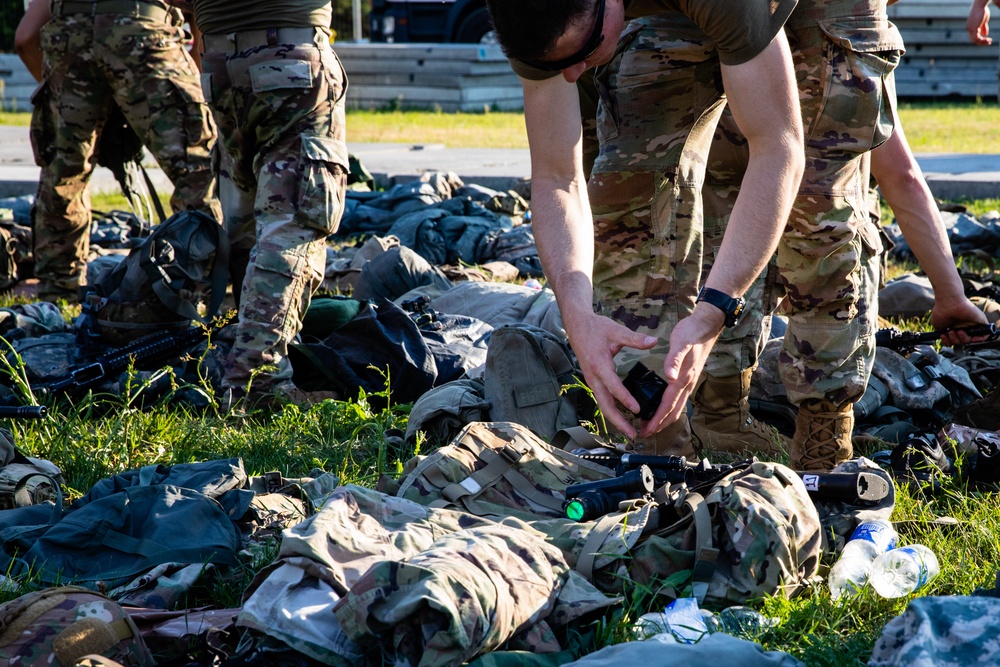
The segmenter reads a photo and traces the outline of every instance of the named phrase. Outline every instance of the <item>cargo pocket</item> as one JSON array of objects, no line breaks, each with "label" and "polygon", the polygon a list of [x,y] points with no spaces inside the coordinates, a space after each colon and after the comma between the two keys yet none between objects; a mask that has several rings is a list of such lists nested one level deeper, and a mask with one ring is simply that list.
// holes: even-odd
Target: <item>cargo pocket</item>
[{"label": "cargo pocket", "polygon": [[349,170],[347,148],[343,141],[327,137],[322,137],[303,134],[301,138],[303,159],[305,163],[300,186],[300,195],[296,215],[305,227],[317,229],[331,235],[337,230],[344,208],[346,183]]},{"label": "cargo pocket", "polygon": [[48,78],[44,78],[31,96],[32,112],[29,131],[29,135],[36,163],[40,167],[46,168],[55,156],[55,140],[56,126],[51,103],[52,96],[51,85]]},{"label": "cargo pocket", "polygon": [[878,310],[877,305],[879,285],[882,276],[881,265],[881,260],[883,253],[883,246],[879,232],[872,223],[861,225],[858,231],[861,244],[861,265],[860,270],[863,276],[861,285],[862,289],[857,303],[861,338],[873,337],[877,327]]},{"label": "cargo pocket", "polygon": [[159,160],[161,154],[185,164],[192,151],[198,153],[197,158],[207,160],[210,144],[216,135],[214,124],[204,98],[200,82],[192,77],[146,79],[144,86],[150,115],[155,129],[149,133],[154,154]]},{"label": "cargo pocket", "polygon": [[815,116],[806,144],[815,149],[863,153],[883,143],[892,134],[893,116],[889,77],[899,62],[904,50],[902,39],[896,27],[885,19],[874,17],[847,17],[829,21],[820,21],[819,26],[827,37],[823,67],[823,109]]}]

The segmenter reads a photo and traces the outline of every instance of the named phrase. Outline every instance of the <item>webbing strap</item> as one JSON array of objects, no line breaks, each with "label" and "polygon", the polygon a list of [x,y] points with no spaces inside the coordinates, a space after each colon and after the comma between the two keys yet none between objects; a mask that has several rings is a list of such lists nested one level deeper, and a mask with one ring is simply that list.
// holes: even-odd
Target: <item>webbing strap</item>
[{"label": "webbing strap", "polygon": [[476,471],[460,482],[450,484],[442,490],[442,495],[454,502],[467,496],[479,494],[483,489],[491,486],[510,470],[522,454],[508,445],[504,445],[503,455],[489,448],[482,448],[479,452],[475,452],[478,458],[487,463],[485,467]]},{"label": "webbing strap", "polygon": [[[552,446],[558,449],[569,451],[575,448],[583,448],[589,450],[609,446],[594,435],[583,426],[577,426],[559,430],[553,437],[551,441]],[[613,444],[610,448],[614,448]]]},{"label": "webbing strap", "polygon": [[600,518],[585,541],[576,565],[576,570],[589,581],[593,581],[594,566],[596,559],[600,554],[599,549],[603,546],[607,539],[620,524],[623,515],[617,514],[609,514]]},{"label": "webbing strap", "polygon": [[698,602],[703,602],[708,591],[709,584],[715,571],[719,550],[713,547],[713,540],[711,520],[708,504],[700,494],[690,492],[684,500],[684,505],[693,517],[695,529],[695,562],[693,570],[693,593]]},{"label": "webbing strap", "polygon": [[563,499],[543,493],[531,482],[518,471],[511,469],[502,475],[511,485],[514,489],[524,497],[539,506],[558,512],[562,511],[563,503]]},{"label": "webbing strap", "polygon": [[625,513],[615,513],[606,515],[600,518],[584,543],[575,570],[590,581],[592,581],[597,558],[602,555],[601,549],[616,530],[622,526],[623,521],[635,528],[637,532],[644,531],[656,506],[655,504],[647,503],[637,511]]}]

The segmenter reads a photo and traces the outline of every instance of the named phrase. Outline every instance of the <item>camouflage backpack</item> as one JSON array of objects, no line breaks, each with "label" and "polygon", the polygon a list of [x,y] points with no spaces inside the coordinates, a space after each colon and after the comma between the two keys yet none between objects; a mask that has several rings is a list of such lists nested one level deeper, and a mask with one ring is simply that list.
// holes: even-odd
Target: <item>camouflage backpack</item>
[{"label": "camouflage backpack", "polygon": [[549,445],[521,424],[508,422],[473,422],[465,427],[451,443],[429,455],[415,457],[406,464],[400,486],[395,495],[432,507],[456,507],[478,516],[490,515],[517,516],[531,520],[543,517],[563,517],[564,489],[569,485],[613,477],[612,471]]},{"label": "camouflage backpack", "polygon": [[[147,334],[170,328],[186,329],[193,320],[208,322],[218,311],[228,287],[229,240],[221,225],[209,215],[194,209],[175,214],[155,228],[153,232],[119,264],[96,283],[85,288],[82,313],[78,321],[82,344],[95,343],[102,345],[122,345]],[[207,302],[205,317],[198,312],[198,305]]]},{"label": "camouflage backpack", "polygon": [[81,588],[66,586],[29,593],[0,606],[0,667],[71,667],[87,654],[98,654],[116,661],[127,667],[146,667],[156,665],[134,622],[121,606],[101,594]]},{"label": "camouflage backpack", "polygon": [[[693,595],[700,601],[735,605],[752,598],[776,594],[791,597],[802,589],[817,573],[820,564],[822,536],[819,516],[800,476],[781,464],[754,461],[744,469],[732,472],[702,494],[694,491],[680,494],[673,500],[678,520],[642,539],[631,551],[631,560],[626,562],[628,577],[637,584],[648,585],[685,571],[689,572]],[[668,587],[660,591],[672,597],[678,596]],[[595,550],[604,551],[599,541]]]},{"label": "camouflage backpack", "polygon": [[6,429],[0,428],[0,510],[7,510],[52,501],[55,505],[52,511],[62,511],[62,495],[60,485],[63,481],[61,469],[50,461],[26,456],[14,445],[12,433]]}]

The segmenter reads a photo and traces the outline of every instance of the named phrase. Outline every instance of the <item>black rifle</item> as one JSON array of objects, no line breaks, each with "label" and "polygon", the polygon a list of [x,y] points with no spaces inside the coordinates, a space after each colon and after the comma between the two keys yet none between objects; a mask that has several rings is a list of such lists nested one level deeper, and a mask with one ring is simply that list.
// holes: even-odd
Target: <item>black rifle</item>
[{"label": "black rifle", "polygon": [[[702,491],[712,486],[728,474],[747,467],[754,461],[748,460],[731,464],[713,465],[706,458],[695,465],[689,464],[683,456],[662,456],[612,453],[608,454],[583,454],[581,458],[615,470],[617,477],[605,481],[569,486],[566,490],[567,498],[573,498],[593,484],[605,484],[617,494],[604,503],[592,502],[585,509],[573,508],[577,514],[592,518],[580,518],[570,514],[570,505],[566,504],[567,516],[577,521],[593,520],[616,509],[621,502],[641,498],[650,492],[640,492],[627,495],[626,486],[612,486],[615,482],[639,469],[649,469],[655,481],[654,489],[666,485],[683,485],[694,491]],[[890,492],[889,482],[873,472],[861,471],[854,473],[813,472],[796,472],[802,479],[811,498],[816,502],[841,502],[872,506],[884,499]]]},{"label": "black rifle", "polygon": [[953,331],[963,331],[972,338],[986,337],[991,340],[996,339],[1000,334],[995,324],[981,324],[939,331],[917,332],[905,332],[895,328],[882,328],[877,331],[875,337],[876,346],[889,348],[897,351],[910,349],[917,345],[933,342],[940,339],[944,335]]},{"label": "black rifle", "polygon": [[33,391],[45,396],[61,394],[78,394],[110,378],[115,378],[131,366],[138,370],[152,370],[160,368],[165,362],[176,359],[193,346],[199,343],[207,336],[208,330],[198,325],[184,330],[160,332],[143,337],[125,346],[108,351],[92,361],[78,365],[65,375],[56,379],[36,384],[32,387]]}]

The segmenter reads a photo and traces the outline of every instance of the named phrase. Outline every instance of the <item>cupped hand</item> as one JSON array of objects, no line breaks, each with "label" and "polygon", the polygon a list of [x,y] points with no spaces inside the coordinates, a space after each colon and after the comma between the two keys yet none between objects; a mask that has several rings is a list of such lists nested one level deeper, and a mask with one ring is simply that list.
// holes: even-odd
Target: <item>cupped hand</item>
[{"label": "cupped hand", "polygon": [[614,360],[615,355],[624,348],[651,349],[657,342],[656,337],[635,332],[604,316],[593,314],[573,323],[566,323],[569,339],[587,383],[605,419],[629,439],[634,438],[637,432],[618,408],[618,403],[634,413],[639,410],[638,402],[632,397],[619,378]]},{"label": "cupped hand", "polygon": [[679,322],[671,334],[669,353],[664,365],[664,371],[668,384],[660,405],[653,417],[646,423],[640,433],[641,437],[649,437],[677,420],[686,408],[687,402],[701,374],[709,354],[721,331],[724,318],[720,310],[696,309],[695,313]]}]

